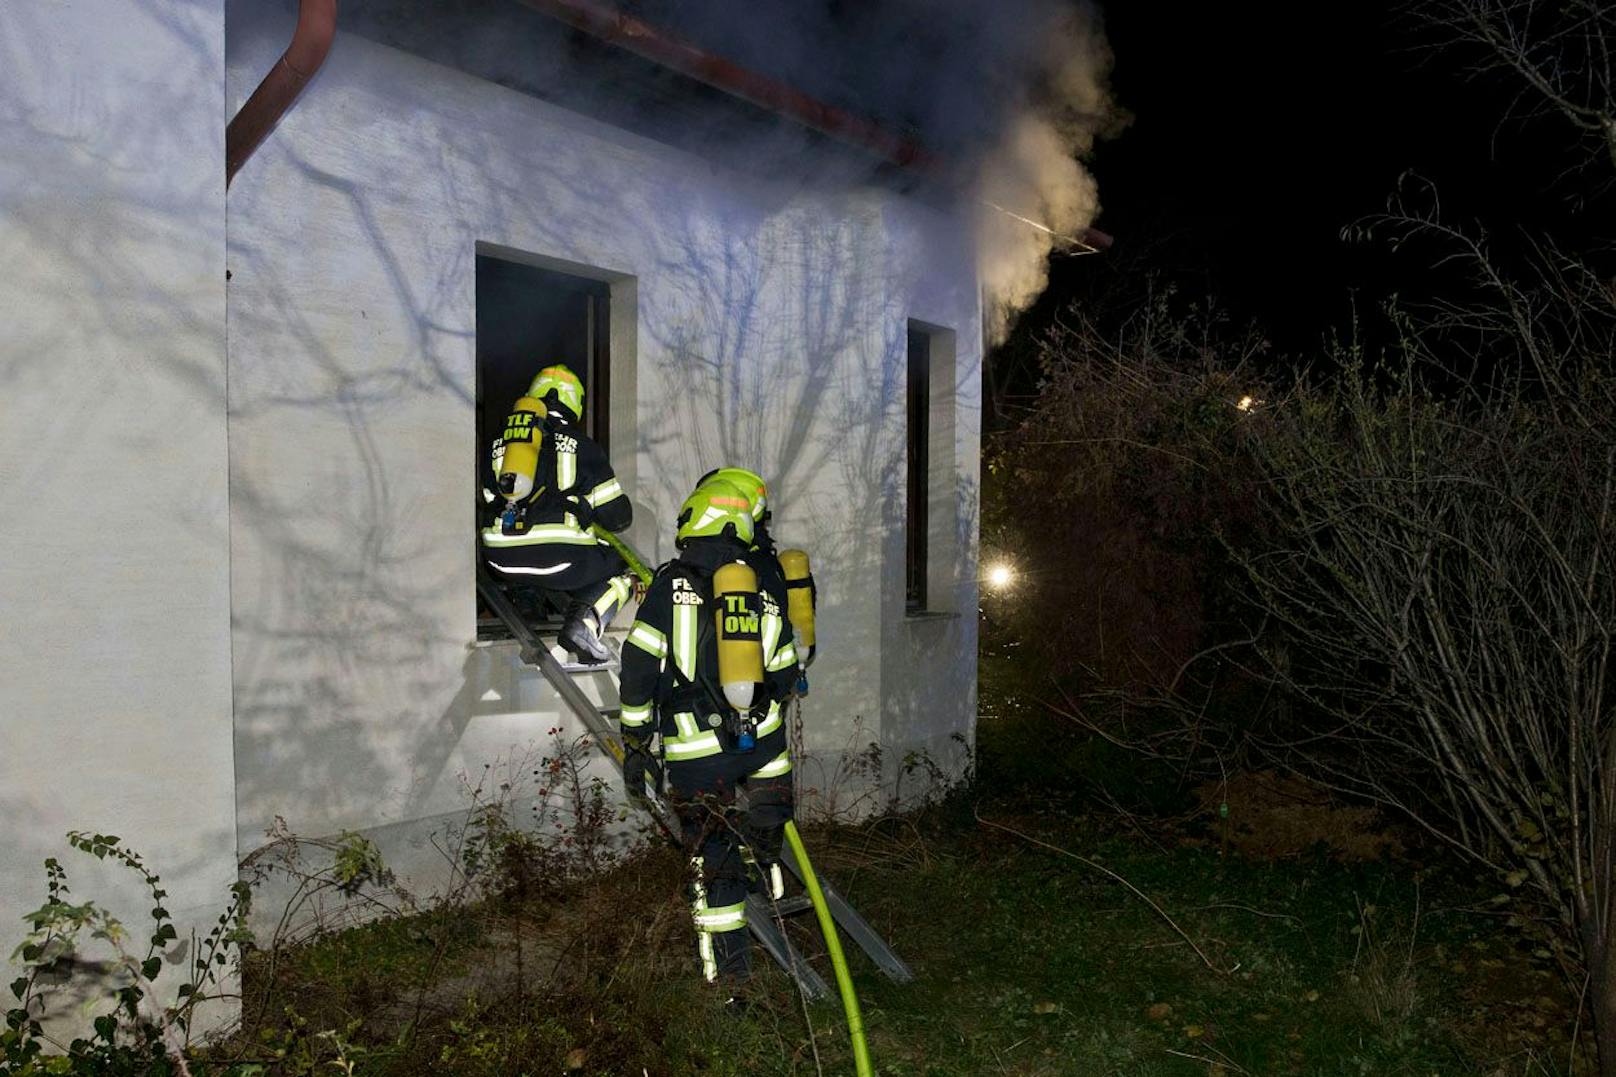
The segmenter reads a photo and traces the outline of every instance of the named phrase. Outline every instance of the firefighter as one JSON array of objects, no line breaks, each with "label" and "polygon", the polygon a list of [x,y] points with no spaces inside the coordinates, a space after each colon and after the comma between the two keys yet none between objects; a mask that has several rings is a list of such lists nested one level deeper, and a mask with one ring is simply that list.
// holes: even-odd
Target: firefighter
[{"label": "firefighter", "polygon": [[[662,568],[649,587],[623,649],[620,728],[626,751],[624,774],[630,794],[642,792],[647,773],[662,774],[652,754],[652,735],[661,733],[661,752],[691,869],[689,893],[703,975],[710,982],[745,980],[750,968],[744,904],[753,867],[757,886],[774,899],[784,894],[779,860],[784,827],[792,813],[791,766],[781,708],[798,675],[795,648],[783,605],[764,588],[744,559],[754,539],[753,519],[746,494],[728,482],[713,480],[698,487],[683,504],[677,523],[677,558]],[[747,808],[744,819],[737,810],[736,793],[745,788]]]},{"label": "firefighter", "polygon": [[541,369],[507,421],[505,432],[494,445],[493,476],[503,503],[480,535],[485,560],[498,577],[508,584],[536,586],[568,596],[570,603],[560,635],[561,645],[584,663],[600,664],[614,657],[601,636],[615,614],[633,593],[633,577],[619,554],[590,531],[592,525],[620,533],[632,523],[632,508],[603,449],[581,430],[584,386],[568,367],[558,364]]}]

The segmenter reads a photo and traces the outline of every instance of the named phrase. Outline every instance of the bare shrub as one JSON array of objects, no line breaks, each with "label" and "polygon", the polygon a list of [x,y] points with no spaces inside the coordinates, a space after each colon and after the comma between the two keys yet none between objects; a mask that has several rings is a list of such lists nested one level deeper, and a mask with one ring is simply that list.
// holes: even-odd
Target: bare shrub
[{"label": "bare shrub", "polygon": [[1320,720],[1272,728],[1263,745],[1270,755],[1367,799],[1394,807],[1490,873],[1503,892],[1530,906],[1523,920],[1575,987],[1587,983],[1605,1073],[1616,1072],[1616,896],[1616,707],[1612,665],[1616,610],[1616,411],[1616,295],[1589,267],[1545,247],[1532,278],[1508,277],[1492,263],[1485,243],[1400,204],[1380,223],[1400,243],[1437,241],[1436,264],[1467,270],[1469,291],[1463,301],[1398,315],[1403,338],[1389,363],[1349,352],[1345,373],[1329,386],[1304,384],[1266,419],[1255,453],[1266,539],[1243,552],[1248,597],[1271,621],[1263,646],[1270,672]]},{"label": "bare shrub", "polygon": [[1066,310],[1042,345],[1043,380],[1037,407],[989,460],[997,498],[985,506],[984,546],[1012,555],[1027,583],[1007,599],[991,602],[989,612],[1036,648],[1053,672],[1077,675],[1084,685],[1171,684],[1186,661],[1223,632],[1228,608],[1215,605],[1223,553],[1213,533],[1241,528],[1246,505],[1241,426],[1257,402],[1267,396],[1252,367],[1267,345],[1254,333],[1233,328],[1214,306],[1184,302],[1170,289],[1150,288],[1132,307],[1101,320],[1077,307]]},{"label": "bare shrub", "polygon": [[1552,114],[1568,125],[1586,149],[1590,163],[1601,161],[1616,169],[1616,46],[1616,4],[1606,0],[1562,0],[1553,4],[1539,0],[1414,0],[1411,6],[1442,47],[1459,45],[1471,77],[1479,79],[1505,75],[1522,88],[1514,109],[1523,118]]}]

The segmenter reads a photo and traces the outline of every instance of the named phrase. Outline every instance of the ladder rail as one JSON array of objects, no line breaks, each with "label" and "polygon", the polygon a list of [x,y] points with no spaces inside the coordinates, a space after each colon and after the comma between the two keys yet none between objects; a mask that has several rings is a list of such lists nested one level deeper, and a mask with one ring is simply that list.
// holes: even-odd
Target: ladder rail
[{"label": "ladder rail", "polygon": [[[899,983],[912,982],[915,978],[912,971],[890,946],[846,900],[836,889],[820,877],[819,881],[827,906],[834,921],[877,965],[888,978]],[[783,849],[783,862],[798,880],[807,883],[794,851],[788,846]]]},{"label": "ladder rail", "polygon": [[[622,777],[624,749],[619,737],[596,706],[558,662],[549,649],[519,615],[509,599],[478,564],[477,585],[486,603],[506,625],[521,648],[521,660],[538,668],[546,680],[600,744]],[[770,956],[795,979],[802,991],[813,1001],[829,995],[828,984],[795,949],[776,921],[767,902],[757,895],[749,894],[746,900],[748,928]],[[643,803],[668,838],[679,844],[680,838],[678,820],[670,805],[648,783]]]}]

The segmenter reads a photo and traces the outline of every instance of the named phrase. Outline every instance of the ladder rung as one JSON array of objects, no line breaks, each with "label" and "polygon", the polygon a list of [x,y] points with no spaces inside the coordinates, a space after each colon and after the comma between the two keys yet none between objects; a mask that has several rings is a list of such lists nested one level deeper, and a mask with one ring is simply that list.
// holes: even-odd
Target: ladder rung
[{"label": "ladder rung", "polygon": [[812,908],[812,900],[808,895],[802,894],[780,899],[774,903],[774,909],[780,916],[788,916],[797,914]]},{"label": "ladder rung", "polygon": [[575,675],[589,673],[615,673],[619,671],[619,663],[614,660],[608,662],[597,664],[567,663],[560,663],[562,671],[570,675]]}]

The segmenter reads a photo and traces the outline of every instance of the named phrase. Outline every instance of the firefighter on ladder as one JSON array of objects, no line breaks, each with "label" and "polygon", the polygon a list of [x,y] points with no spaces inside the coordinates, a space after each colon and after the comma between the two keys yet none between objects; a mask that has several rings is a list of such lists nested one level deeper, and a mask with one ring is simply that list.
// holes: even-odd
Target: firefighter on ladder
[{"label": "firefighter on ladder", "polygon": [[571,600],[559,643],[584,663],[600,664],[614,657],[601,638],[606,626],[633,593],[633,578],[620,555],[590,531],[592,525],[617,533],[631,525],[632,508],[603,449],[581,430],[584,386],[568,367],[559,364],[543,368],[533,380],[526,396],[519,399],[494,447],[492,467],[494,490],[485,489],[485,499],[497,505],[494,517],[480,534],[485,561],[504,583],[534,585],[567,595]]},{"label": "firefighter on ladder", "polygon": [[[677,525],[678,557],[663,567],[649,587],[622,652],[620,728],[626,751],[624,773],[631,795],[642,792],[647,774],[663,777],[652,751],[653,736],[660,734],[661,752],[691,867],[689,893],[703,975],[710,982],[745,980],[750,968],[744,903],[750,884],[776,899],[784,893],[779,860],[784,827],[792,814],[791,766],[781,707],[797,678],[797,656],[784,606],[745,560],[754,538],[752,508],[744,492],[724,480],[710,480],[696,489],[682,505]],[[744,820],[738,813],[735,795],[743,788],[748,796]]]}]

